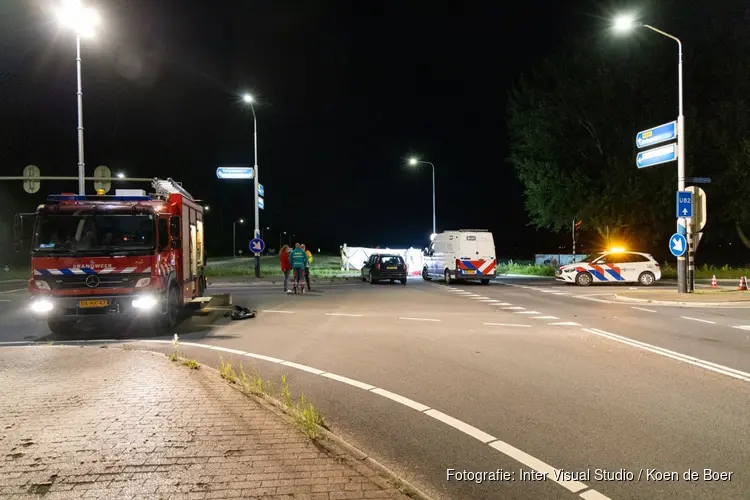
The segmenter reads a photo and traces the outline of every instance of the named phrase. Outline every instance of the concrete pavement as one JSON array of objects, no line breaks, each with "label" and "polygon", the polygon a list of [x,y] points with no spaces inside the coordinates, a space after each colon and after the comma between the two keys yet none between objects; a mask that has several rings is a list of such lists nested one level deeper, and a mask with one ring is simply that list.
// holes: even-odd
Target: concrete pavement
[{"label": "concrete pavement", "polygon": [[[293,387],[320,407],[333,430],[437,498],[581,498],[590,499],[659,498],[742,498],[750,488],[745,455],[750,427],[746,421],[748,354],[750,315],[747,311],[636,307],[610,300],[612,292],[601,287],[582,289],[539,280],[501,280],[506,284],[449,286],[412,280],[407,286],[363,284],[355,281],[329,283],[312,295],[285,297],[276,285],[224,286],[213,282],[213,291],[232,291],[235,303],[258,309],[259,318],[197,330],[182,336],[185,353],[200,361],[216,364],[219,358],[253,361],[270,380],[287,374]],[[459,481],[447,470],[496,471],[514,472],[512,480],[481,482]],[[590,478],[554,482],[554,469],[591,470]],[[703,481],[704,468],[733,473],[731,481]],[[626,470],[623,480],[596,478],[595,469]],[[521,480],[521,472],[548,471],[546,481]],[[649,470],[677,472],[681,480],[668,483]],[[690,469],[699,472],[700,480],[686,482],[681,475]],[[143,347],[168,349],[168,344],[143,341]]]}]

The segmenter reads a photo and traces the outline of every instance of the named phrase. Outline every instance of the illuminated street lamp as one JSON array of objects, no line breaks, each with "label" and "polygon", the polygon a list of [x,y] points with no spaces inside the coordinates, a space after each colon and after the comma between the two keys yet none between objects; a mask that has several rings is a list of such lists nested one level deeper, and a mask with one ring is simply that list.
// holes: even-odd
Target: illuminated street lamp
[{"label": "illuminated street lamp", "polygon": [[205,207],[204,205],[204,211],[206,211],[206,212],[210,210],[210,206],[206,205]]},{"label": "illuminated street lamp", "polygon": [[124,179],[126,177],[124,173],[123,172],[119,172],[117,175],[118,178],[120,179]]},{"label": "illuminated street lamp", "polygon": [[[682,42],[676,37],[650,25],[639,22],[631,15],[620,15],[614,21],[614,30],[620,33],[625,33],[639,27],[647,28],[676,42],[678,46],[678,97],[677,144],[678,191],[685,191],[685,131],[683,109],[683,55]],[[684,255],[678,258],[678,293],[684,293],[688,292],[687,263]],[[685,219],[678,218],[677,225],[677,232],[683,234],[688,232],[688,225]]]},{"label": "illuminated street lamp", "polygon": [[432,185],[433,213],[433,222],[432,233],[435,234],[436,232],[436,221],[435,188],[435,166],[430,162],[426,161],[422,161],[413,157],[408,160],[409,166],[416,166],[419,164],[429,164],[432,168]]},{"label": "illuminated street lamp", "polygon": [[240,218],[240,219],[234,222],[233,223],[233,256],[236,257],[236,225],[237,223],[242,224],[244,224],[244,219]]},{"label": "illuminated street lamp", "polygon": [[[258,155],[257,138],[257,123],[256,114],[254,108],[255,99],[251,94],[246,93],[242,96],[243,102],[250,105],[253,116],[254,140],[254,207],[255,219],[254,238],[258,238],[261,237],[259,215],[259,177],[257,155]],[[256,278],[260,278],[260,253],[255,253],[255,272]]]},{"label": "illuminated street lamp", "polygon": [[78,150],[79,160],[78,164],[79,194],[85,195],[85,171],[83,137],[82,87],[81,68],[81,38],[94,36],[94,29],[101,23],[98,14],[92,9],[83,6],[79,0],[66,0],[57,13],[60,24],[74,31],[76,35],[77,93],[78,115]]}]

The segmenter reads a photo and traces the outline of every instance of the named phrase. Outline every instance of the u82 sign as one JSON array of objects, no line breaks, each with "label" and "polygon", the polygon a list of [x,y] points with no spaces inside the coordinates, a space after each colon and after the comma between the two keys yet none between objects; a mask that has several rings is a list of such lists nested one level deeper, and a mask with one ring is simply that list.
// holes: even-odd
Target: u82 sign
[{"label": "u82 sign", "polygon": [[691,218],[693,215],[693,193],[686,191],[677,192],[677,205],[676,216],[679,218]]}]

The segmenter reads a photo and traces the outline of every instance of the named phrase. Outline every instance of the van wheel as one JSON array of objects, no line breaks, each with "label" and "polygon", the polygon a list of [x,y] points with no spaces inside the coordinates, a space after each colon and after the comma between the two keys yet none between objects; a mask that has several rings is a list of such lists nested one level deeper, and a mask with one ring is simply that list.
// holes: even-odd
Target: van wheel
[{"label": "van wheel", "polygon": [[371,285],[373,285],[377,283],[377,280],[373,280],[372,274],[371,270],[368,276],[368,280]]},{"label": "van wheel", "polygon": [[481,282],[482,285],[489,285],[490,281],[489,279],[482,279]]},{"label": "van wheel", "polygon": [[452,278],[449,270],[446,269],[444,273],[445,281],[446,284],[449,285],[452,283]]},{"label": "van wheel", "polygon": [[655,279],[654,275],[650,272],[646,271],[646,272],[641,273],[638,279],[639,284],[643,286],[650,286],[654,283]]},{"label": "van wheel", "polygon": [[402,285],[406,285],[407,284],[407,280],[406,279],[402,279],[400,280],[399,280]]},{"label": "van wheel", "polygon": [[428,281],[432,280],[431,279],[428,274],[427,268],[425,266],[422,271],[422,276],[423,280]]},{"label": "van wheel", "polygon": [[591,274],[587,272],[580,272],[576,277],[576,284],[580,286],[588,286],[592,284],[593,280],[593,278]]}]

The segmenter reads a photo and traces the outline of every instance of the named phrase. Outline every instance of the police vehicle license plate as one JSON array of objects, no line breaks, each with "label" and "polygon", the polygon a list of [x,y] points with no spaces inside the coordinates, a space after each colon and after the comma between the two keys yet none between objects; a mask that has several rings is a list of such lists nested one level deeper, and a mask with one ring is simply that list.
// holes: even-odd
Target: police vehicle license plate
[{"label": "police vehicle license plate", "polygon": [[472,275],[476,273],[476,271],[474,270],[464,270],[463,272],[464,274],[468,274]]}]

